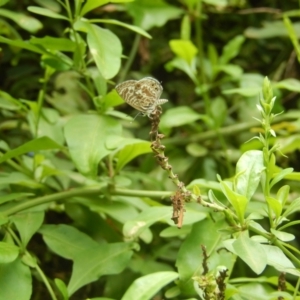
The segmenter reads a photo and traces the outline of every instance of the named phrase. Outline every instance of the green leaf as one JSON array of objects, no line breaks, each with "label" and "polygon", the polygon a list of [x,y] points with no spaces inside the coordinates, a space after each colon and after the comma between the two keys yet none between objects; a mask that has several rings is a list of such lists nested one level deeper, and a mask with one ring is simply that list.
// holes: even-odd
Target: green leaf
[{"label": "green leaf", "polygon": [[20,235],[24,247],[25,249],[27,245],[34,233],[36,233],[42,224],[44,219],[44,212],[28,212],[24,213],[20,213],[13,216],[11,218],[15,225]]},{"label": "green leaf", "polygon": [[222,91],[223,94],[226,95],[234,94],[238,94],[242,96],[249,97],[253,97],[257,95],[261,92],[261,87],[255,87],[257,88],[250,87],[246,87],[248,88],[241,88],[227,89]]},{"label": "green leaf", "polygon": [[245,37],[241,35],[237,35],[239,36],[236,36],[231,40],[224,46],[222,54],[221,54],[219,63],[222,65],[224,65],[228,63],[228,62],[239,54],[240,50],[241,47],[245,40]]},{"label": "green leaf", "polygon": [[[288,32],[289,36],[290,39],[294,47],[295,51],[296,52],[298,61],[300,61],[300,47],[298,39],[299,26],[297,26],[298,32],[296,32],[296,29],[294,25],[289,18],[286,13],[283,17],[284,24]],[[299,25],[298,23],[297,25]]]},{"label": "green leaf", "polygon": [[87,33],[87,41],[90,51],[99,70],[105,79],[110,79],[115,76],[118,72],[121,66],[122,46],[120,41],[118,37],[113,33],[110,30],[104,29],[98,26],[82,21],[77,21],[74,25],[75,29],[78,30],[83,31]]},{"label": "green leaf", "polygon": [[0,186],[10,184],[14,184],[29,187],[27,188],[37,189],[42,188],[45,186],[44,185],[36,181],[27,175],[23,173],[19,172],[12,172],[8,173],[0,172]]},{"label": "green leaf", "polygon": [[25,109],[25,106],[18,100],[14,98],[9,94],[3,91],[0,91],[0,107],[9,110],[18,110]]},{"label": "green leaf", "polygon": [[243,154],[240,158],[237,163],[236,170],[236,174],[238,174],[236,177],[236,189],[237,193],[246,196],[247,199],[250,200],[257,188],[260,181],[263,170],[265,169],[263,161],[263,155],[262,151],[252,150],[253,151],[248,151]]},{"label": "green leaf", "polygon": [[203,146],[198,143],[190,143],[186,146],[186,150],[191,156],[198,157],[202,157],[206,156],[208,152],[207,148]]},{"label": "green leaf", "polygon": [[10,1],[11,0],[0,0],[0,6],[2,6],[6,4],[6,3]]},{"label": "green leaf", "polygon": [[279,202],[280,202],[283,207],[285,206],[286,202],[287,201],[289,196],[290,186],[286,185],[284,186],[283,186],[278,190],[277,194],[277,198]]},{"label": "green leaf", "polygon": [[121,64],[122,46],[120,41],[118,37],[110,31],[106,29],[103,29],[94,25],[93,24],[88,32],[87,39],[88,45],[92,55],[99,70],[105,79],[110,79],[115,76],[118,72],[120,68]]},{"label": "green leaf", "polygon": [[262,245],[254,241],[248,237],[247,238],[246,234],[243,234],[239,236],[237,240],[233,242],[233,248],[236,254],[257,274],[259,274],[265,269],[267,262],[267,257],[268,255],[266,254]]},{"label": "green leaf", "polygon": [[32,256],[29,252],[25,252],[22,257],[22,263],[23,263],[28,266],[32,268],[36,268],[38,266],[37,259],[37,258]]},{"label": "green leaf", "polygon": [[40,54],[47,54],[47,51],[42,48],[31,44],[27,41],[19,40],[14,40],[6,38],[2,36],[0,36],[0,43],[4,43],[14,47],[18,47],[19,48],[24,49]]},{"label": "green leaf", "polygon": [[50,10],[45,8],[38,7],[32,6],[27,7],[28,11],[35,13],[39,15],[41,15],[52,18],[57,19],[68,20],[68,18]]},{"label": "green leaf", "polygon": [[184,239],[177,256],[176,264],[180,278],[179,286],[186,290],[189,285],[194,293],[194,290],[191,278],[197,274],[201,274],[203,270],[203,257],[201,254],[201,250],[197,245],[205,245],[207,252],[211,254],[209,260],[209,261],[213,261],[214,266],[221,265],[225,265],[228,269],[232,269],[234,262],[235,262],[234,257],[230,252],[222,251],[215,251],[222,247],[222,237],[219,230],[223,225],[219,223],[215,223],[210,219],[206,219],[202,221],[195,223],[190,234]]},{"label": "green leaf", "polygon": [[284,154],[293,152],[298,149],[300,149],[300,135],[298,134],[293,134],[293,135],[286,137],[280,139],[280,152]]},{"label": "green leaf", "polygon": [[[141,28],[137,26],[136,26],[121,22],[121,21],[110,19],[91,19],[93,20],[88,20],[92,23],[104,23],[116,25],[124,27],[132,31],[137,33],[150,39],[152,38],[146,31]],[[134,0],[130,0],[132,1]]]},{"label": "green leaf", "polygon": [[72,159],[80,172],[93,176],[96,176],[98,168],[98,164],[102,158],[112,152],[112,149],[108,149],[106,145],[106,141],[113,136],[117,136],[121,135],[121,124],[113,118],[107,116],[89,115],[77,115],[70,119],[65,126],[65,135]]},{"label": "green leaf", "polygon": [[280,217],[282,210],[282,206],[280,202],[276,199],[272,197],[267,196],[266,199],[267,202],[275,214],[277,219]]},{"label": "green leaf", "polygon": [[284,178],[285,178],[285,176],[292,173],[293,172],[293,168],[287,168],[282,170],[277,174],[276,174],[274,178],[272,180],[270,184],[270,188],[271,188],[278,182]]},{"label": "green leaf", "polygon": [[190,65],[192,61],[196,55],[198,51],[198,50],[194,44],[189,40],[170,40],[169,43],[171,50],[179,57],[183,59],[189,63]]},{"label": "green leaf", "polygon": [[173,71],[174,68],[176,68],[187,74],[194,83],[197,84],[198,81],[196,76],[197,74],[197,72],[195,64],[187,64],[189,63],[185,60],[179,57],[175,57],[175,58],[165,64],[165,69],[169,72]]},{"label": "green leaf", "polygon": [[171,282],[178,278],[178,273],[169,271],[164,272],[159,272],[140,277],[134,281],[125,293],[121,300],[133,300],[131,299],[139,300],[152,299],[153,296],[166,285]]},{"label": "green leaf", "polygon": [[286,272],[291,273],[287,270],[289,269],[294,269],[295,271],[295,268],[291,261],[287,258],[280,248],[276,246],[269,245],[263,244],[261,246],[266,254],[266,260],[268,265],[273,266],[273,267],[281,272]]},{"label": "green leaf", "polygon": [[64,282],[60,279],[59,278],[55,278],[54,281],[58,289],[63,297],[63,300],[67,300],[69,299],[68,296],[68,292],[67,287]]},{"label": "green leaf", "polygon": [[2,16],[8,18],[12,20],[22,28],[26,30],[31,33],[34,33],[42,29],[43,25],[40,21],[32,17],[21,13],[15,12],[8,10],[4,9],[0,9],[0,16]]},{"label": "green leaf", "polygon": [[126,139],[120,143],[124,143],[124,147],[122,145],[115,156],[116,160],[117,158],[116,172],[118,172],[129,162],[136,157],[143,154],[152,152],[151,148],[150,147],[150,142],[145,141],[136,139]]},{"label": "green leaf", "polygon": [[16,200],[20,200],[24,198],[26,198],[35,194],[31,193],[10,193],[12,194],[4,195],[0,196],[0,204],[2,204],[9,201]]},{"label": "green leaf", "polygon": [[214,126],[217,128],[221,127],[227,117],[227,107],[226,102],[223,98],[219,97],[218,97],[214,99],[211,104],[211,113],[214,120]]},{"label": "green leaf", "polygon": [[168,110],[161,118],[160,126],[163,128],[169,128],[176,127],[188,124],[193,123],[198,120],[203,118],[203,116],[195,112],[194,110],[187,106],[182,106],[174,108]]},{"label": "green leaf", "polygon": [[103,101],[103,108],[104,110],[109,108],[112,107],[117,106],[124,103],[124,101],[117,93],[115,89],[114,89],[111,91],[103,97],[102,96],[101,101]]},{"label": "green leaf", "polygon": [[182,19],[180,31],[180,38],[183,40],[190,40],[191,36],[191,21],[190,17],[188,13],[186,13],[183,17]]},{"label": "green leaf", "polygon": [[288,34],[286,29],[284,26],[283,22],[281,20],[279,21],[263,22],[262,27],[260,28],[248,27],[245,31],[244,33],[247,38],[260,39],[264,39],[278,37],[287,37]]},{"label": "green leaf", "polygon": [[300,92],[300,81],[294,78],[289,78],[278,82],[274,84],[276,88],[282,89],[286,89],[290,91],[296,92]]},{"label": "green leaf", "polygon": [[103,200],[99,203],[96,203],[88,204],[84,202],[81,203],[84,204],[89,205],[90,209],[95,212],[103,214],[104,213],[110,216],[117,221],[122,224],[129,220],[133,219],[138,215],[137,210],[133,205],[119,201],[115,200],[114,201],[108,200],[107,201]]},{"label": "green leaf", "polygon": [[291,241],[295,239],[295,236],[292,234],[285,232],[276,230],[272,228],[271,229],[272,234],[274,234],[278,239],[282,241],[287,242]]},{"label": "green leaf", "polygon": [[112,244],[107,244],[97,245],[97,247],[87,249],[78,254],[74,259],[73,272],[70,281],[68,285],[68,290],[70,296],[81,287],[87,284],[96,280],[103,275],[117,274],[123,271],[123,270],[128,264],[132,254],[131,248],[131,244],[125,243],[114,243]]},{"label": "green leaf", "polygon": [[217,65],[215,69],[218,74],[221,70],[222,71],[227,74],[235,78],[239,78],[241,77],[243,73],[243,69],[239,66],[231,64],[228,64],[224,65]]},{"label": "green leaf", "polygon": [[1,298],[4,300],[30,300],[32,292],[32,282],[30,268],[22,263],[20,257],[18,259],[8,264],[0,264],[0,284]]},{"label": "green leaf", "polygon": [[220,181],[222,191],[228,200],[234,208],[237,214],[239,220],[242,225],[244,221],[244,217],[247,205],[249,201],[246,196],[239,194],[233,191],[231,187],[228,185],[229,183],[230,182]]},{"label": "green leaf", "polygon": [[[5,264],[13,262],[18,257],[19,253],[19,247],[16,246],[12,244],[9,244],[5,242],[0,242],[0,264]],[[0,269],[1,271],[1,267]]]},{"label": "green leaf", "polygon": [[268,231],[267,231],[258,223],[252,220],[251,220],[249,224],[250,225],[256,229],[256,231],[261,231],[259,232],[264,233],[268,234]]},{"label": "green leaf", "polygon": [[113,3],[120,3],[131,2],[135,0],[88,0],[83,7],[80,14],[82,16],[86,14],[88,12],[96,8],[104,5],[110,2]]},{"label": "green leaf", "polygon": [[[171,207],[161,206],[159,207],[152,207],[148,208],[143,211],[137,216],[128,221],[124,225],[123,230],[123,234],[127,241],[135,240],[138,237],[142,238],[141,234],[148,228],[153,224],[159,221],[163,221],[168,223],[170,225],[175,226],[171,219],[172,213]],[[205,218],[206,214],[193,207],[192,205],[186,204],[184,216],[185,216],[184,221],[184,225],[192,224],[201,220]]]},{"label": "green leaf", "polygon": [[192,226],[190,225],[185,225],[179,231],[177,227],[173,226],[168,227],[163,230],[160,232],[160,236],[164,238],[179,237],[183,237],[191,232]]},{"label": "green leaf", "polygon": [[285,211],[282,216],[285,217],[287,217],[292,214],[298,211],[300,211],[300,198],[297,198],[293,200],[289,205]]},{"label": "green leaf", "polygon": [[126,240],[130,241],[131,240],[135,240],[144,230],[148,228],[153,224],[158,221],[171,218],[171,212],[172,214],[170,207],[166,207],[162,206],[163,207],[151,207],[147,209],[146,209],[142,212],[136,217],[129,221],[124,224],[123,230],[123,234]]},{"label": "green leaf", "polygon": [[7,160],[32,151],[35,152],[43,150],[63,149],[62,148],[62,146],[58,144],[51,139],[47,137],[42,137],[35,139],[23,144],[17,148],[14,149],[7,152],[1,157],[0,158],[0,163],[1,163]]},{"label": "green leaf", "polygon": [[7,224],[9,222],[9,218],[6,216],[4,216],[0,214],[0,226],[4,224]]},{"label": "green leaf", "polygon": [[74,52],[77,46],[75,42],[69,39],[65,38],[60,38],[54,37],[46,36],[42,38],[33,37],[30,39],[30,43],[35,45],[39,45],[46,49],[53,51],[59,51]]},{"label": "green leaf", "polygon": [[74,259],[78,255],[84,251],[88,249],[97,247],[99,244],[84,233],[80,231],[74,227],[67,225],[62,224],[58,225],[43,225],[38,232],[42,234],[45,242],[50,249],[55,253],[67,259]]},{"label": "green leaf", "polygon": [[128,12],[134,19],[134,24],[146,30],[148,30],[155,26],[160,27],[165,26],[166,22],[172,19],[178,18],[184,11],[174,6],[168,4],[161,0],[154,1],[140,0],[132,3],[127,4],[126,9],[127,7]]}]

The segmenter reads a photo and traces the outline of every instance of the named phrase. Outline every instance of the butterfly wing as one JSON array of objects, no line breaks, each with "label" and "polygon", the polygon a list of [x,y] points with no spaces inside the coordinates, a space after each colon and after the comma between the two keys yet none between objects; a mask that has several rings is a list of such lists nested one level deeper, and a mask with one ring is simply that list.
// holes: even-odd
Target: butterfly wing
[{"label": "butterfly wing", "polygon": [[134,80],[129,80],[122,83],[118,84],[115,88],[117,92],[125,102],[131,104],[132,101],[134,101],[135,93],[135,84],[138,82]]},{"label": "butterfly wing", "polygon": [[159,99],[163,90],[161,84],[155,79],[150,77],[146,77],[138,81],[133,80],[129,80],[119,84],[116,86],[116,90],[121,97],[130,105],[139,111],[149,116],[155,109],[157,105],[164,104],[167,100]]},{"label": "butterfly wing", "polygon": [[150,77],[147,77],[142,79],[137,82],[135,91],[136,97],[137,100],[140,108],[139,110],[143,112],[145,114],[149,115],[154,111],[157,104],[157,100],[158,100],[161,94],[163,89],[159,82],[155,79]]}]

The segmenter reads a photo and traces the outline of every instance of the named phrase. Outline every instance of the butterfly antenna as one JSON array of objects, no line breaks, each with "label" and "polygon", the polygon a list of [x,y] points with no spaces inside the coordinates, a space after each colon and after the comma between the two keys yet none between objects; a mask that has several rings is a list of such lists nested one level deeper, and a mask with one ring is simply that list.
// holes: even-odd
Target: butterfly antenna
[{"label": "butterfly antenna", "polygon": [[140,112],[137,114],[136,115],[134,118],[130,123],[132,123],[137,117],[137,116],[141,114]]}]

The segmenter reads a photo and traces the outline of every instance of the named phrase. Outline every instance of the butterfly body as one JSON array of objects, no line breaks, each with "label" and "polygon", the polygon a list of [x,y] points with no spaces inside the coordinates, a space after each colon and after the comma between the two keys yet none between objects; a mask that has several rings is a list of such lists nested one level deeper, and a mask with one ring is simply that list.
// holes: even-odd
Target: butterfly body
[{"label": "butterfly body", "polygon": [[121,97],[130,105],[136,109],[149,117],[155,110],[158,105],[162,105],[168,101],[167,99],[160,99],[163,89],[160,83],[155,79],[151,77],[147,77],[140,80],[129,80],[119,84],[116,86],[116,90]]}]

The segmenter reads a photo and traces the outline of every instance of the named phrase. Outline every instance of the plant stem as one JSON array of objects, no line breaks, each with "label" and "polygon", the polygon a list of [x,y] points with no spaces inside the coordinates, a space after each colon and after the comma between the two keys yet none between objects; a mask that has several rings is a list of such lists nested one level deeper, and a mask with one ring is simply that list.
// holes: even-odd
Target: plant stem
[{"label": "plant stem", "polygon": [[[39,205],[55,201],[68,201],[70,198],[79,196],[98,195],[103,192],[103,187],[91,187],[89,188],[80,188],[53,194],[40,197],[31,200],[27,200],[23,202],[17,204],[13,207],[7,209],[2,212],[2,216],[9,216],[15,214],[19,212]],[[114,188],[111,192],[112,195],[118,195],[138,197],[144,197],[163,198],[168,197],[173,193],[171,192],[145,191],[146,190],[131,190]]]},{"label": "plant stem", "polygon": [[[53,300],[57,300],[56,296],[48,280],[41,269],[39,267],[37,263],[34,267],[37,270],[43,281]],[[31,254],[25,249],[24,248],[22,243],[19,238],[12,229],[8,227],[7,230],[14,240],[22,250],[23,254],[24,256],[24,254],[30,257],[31,257]]]},{"label": "plant stem", "polygon": [[300,277],[299,277],[296,285],[295,288],[293,296],[293,300],[296,300],[297,298],[297,294],[299,290],[300,286]]},{"label": "plant stem", "polygon": [[[36,269],[43,281],[48,291],[51,296],[52,300],[57,300],[57,298],[47,278],[44,273],[40,268],[38,265],[37,263],[35,267]],[[27,254],[30,255],[30,253]]]},{"label": "plant stem", "polygon": [[[42,111],[42,109],[46,92],[46,88],[49,77],[48,75],[47,77],[48,69],[46,66],[44,77],[42,81],[43,82],[42,89],[41,88],[38,95],[37,104],[37,110],[35,124],[35,129],[34,136],[36,137],[38,136],[38,132],[39,122]],[[35,116],[34,112],[33,115]]]},{"label": "plant stem", "polygon": [[[195,142],[199,142],[207,140],[214,139],[218,137],[218,133],[226,136],[235,135],[241,132],[248,130],[253,127],[258,127],[259,125],[258,121],[251,121],[232,125],[221,128],[220,127],[216,133],[216,130],[210,130],[205,132],[194,134],[187,138],[183,137],[166,138],[164,141],[164,145],[172,144],[173,145],[185,145],[189,143]],[[299,112],[294,112],[290,113],[287,113],[281,116],[279,116],[273,121],[273,125],[287,121],[298,120],[300,116]]]},{"label": "plant stem", "polygon": [[120,72],[120,74],[118,82],[123,82],[129,70],[130,69],[137,52],[141,37],[139,34],[136,34],[130,53],[126,62],[124,66]]}]

